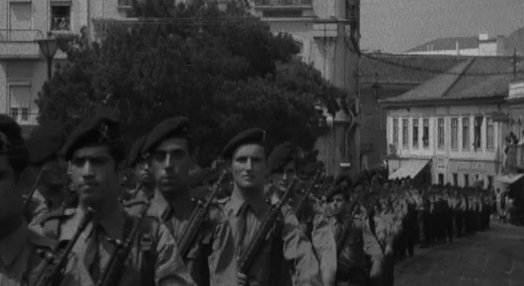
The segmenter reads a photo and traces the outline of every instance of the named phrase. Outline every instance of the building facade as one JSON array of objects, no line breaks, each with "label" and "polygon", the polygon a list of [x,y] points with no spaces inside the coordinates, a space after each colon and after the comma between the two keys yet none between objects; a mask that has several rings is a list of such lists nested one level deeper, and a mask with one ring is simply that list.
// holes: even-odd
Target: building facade
[{"label": "building facade", "polygon": [[[23,128],[37,124],[38,107],[35,102],[42,87],[47,78],[47,61],[42,54],[37,41],[49,37],[56,38],[74,35],[80,35],[82,28],[90,35],[93,29],[91,19],[104,17],[113,18],[119,18],[125,16],[125,8],[129,1],[109,1],[97,0],[93,1],[65,0],[24,1],[14,0],[0,1],[0,113],[11,115]],[[53,67],[57,64],[64,63],[68,57],[59,48],[53,59]],[[28,128],[24,128],[26,135]]]},{"label": "building facade", "polygon": [[507,99],[511,74],[507,72],[512,66],[511,58],[496,58],[471,58],[458,64],[447,72],[398,97],[382,101],[387,110],[388,165],[390,178],[414,177],[426,167],[430,175],[430,182],[434,184],[448,184],[459,186],[471,186],[480,182],[484,187],[495,186],[498,179],[503,174],[504,158],[504,143],[503,138],[507,131],[507,124],[500,120],[500,114],[507,114]]}]

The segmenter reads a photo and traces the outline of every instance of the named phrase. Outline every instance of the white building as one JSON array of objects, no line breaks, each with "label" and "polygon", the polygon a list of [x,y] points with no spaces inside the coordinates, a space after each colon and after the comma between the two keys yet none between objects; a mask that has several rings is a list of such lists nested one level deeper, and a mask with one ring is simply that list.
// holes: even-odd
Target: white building
[{"label": "white building", "polygon": [[510,57],[482,57],[480,58],[466,58],[446,73],[438,76],[411,90],[397,97],[390,98],[382,101],[387,111],[387,121],[388,159],[390,178],[407,177],[419,177],[424,181],[424,170],[427,170],[428,178],[425,183],[450,184],[460,186],[471,186],[478,181],[482,181],[485,186],[494,185],[496,177],[501,174],[503,159],[503,138],[506,124],[499,121],[499,115],[507,112],[505,101],[508,95],[509,83],[511,79],[512,61]]},{"label": "white building", "polygon": [[[22,126],[35,125],[38,112],[38,108],[35,102],[43,84],[47,78],[47,61],[42,55],[36,40],[50,37],[58,37],[76,34],[80,36],[80,31],[84,26],[89,33],[93,30],[91,19],[104,17],[111,18],[119,18],[124,16],[131,1],[114,0],[110,1],[98,0],[89,1],[71,0],[23,1],[7,0],[0,2],[0,51],[0,113],[12,115]],[[66,54],[59,49],[54,57],[53,66],[57,63],[67,60]]]},{"label": "white building", "polygon": [[484,32],[477,37],[462,37],[440,38],[433,40],[413,48],[401,54],[414,55],[439,55],[462,56],[494,56],[507,54],[504,48],[505,44],[504,36],[499,35],[495,38],[489,38],[488,33]]}]

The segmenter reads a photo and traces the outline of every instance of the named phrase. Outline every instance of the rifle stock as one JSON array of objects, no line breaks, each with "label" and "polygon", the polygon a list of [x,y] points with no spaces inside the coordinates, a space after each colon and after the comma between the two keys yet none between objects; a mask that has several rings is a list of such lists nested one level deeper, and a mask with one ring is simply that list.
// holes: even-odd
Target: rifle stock
[{"label": "rifle stock", "polygon": [[63,279],[65,269],[67,265],[69,255],[77,241],[80,235],[85,229],[93,217],[95,212],[91,209],[88,209],[75,233],[62,252],[58,259],[53,254],[41,252],[40,254],[44,255],[44,259],[47,264],[42,270],[38,276],[39,277],[37,281],[33,286],[56,286],[60,285]]},{"label": "rifle stock", "polygon": [[220,189],[220,186],[224,179],[228,171],[223,170],[217,182],[213,185],[212,192],[207,198],[205,203],[201,203],[199,202],[192,213],[188,223],[184,231],[184,234],[180,241],[179,245],[180,253],[185,258],[195,240],[195,239],[202,224],[205,220],[208,212],[213,201]]},{"label": "rifle stock", "polygon": [[266,213],[258,231],[255,236],[239,259],[237,265],[239,273],[247,274],[249,270],[253,263],[258,251],[263,244],[268,234],[271,230],[279,215],[282,207],[286,202],[290,194],[291,189],[296,185],[297,179],[295,178],[290,184],[287,189],[280,201],[275,205],[271,205],[270,209]]}]

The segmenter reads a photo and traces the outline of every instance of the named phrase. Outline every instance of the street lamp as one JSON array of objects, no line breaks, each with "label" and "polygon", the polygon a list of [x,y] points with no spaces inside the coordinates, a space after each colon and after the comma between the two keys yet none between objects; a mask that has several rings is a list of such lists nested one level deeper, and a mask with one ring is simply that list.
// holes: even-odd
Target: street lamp
[{"label": "street lamp", "polygon": [[376,73],[375,78],[375,82],[371,87],[374,98],[378,101],[379,98],[382,90],[382,86],[378,83],[378,73]]},{"label": "street lamp", "polygon": [[58,46],[57,40],[55,38],[47,37],[49,38],[37,40],[39,46],[42,53],[47,60],[48,78],[49,79],[51,78],[52,62],[53,59],[56,53]]}]

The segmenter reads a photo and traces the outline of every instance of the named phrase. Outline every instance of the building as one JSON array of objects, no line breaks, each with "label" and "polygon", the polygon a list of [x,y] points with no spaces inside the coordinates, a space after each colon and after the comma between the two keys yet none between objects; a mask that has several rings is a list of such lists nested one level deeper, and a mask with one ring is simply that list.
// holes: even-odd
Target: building
[{"label": "building", "polygon": [[507,133],[507,125],[501,117],[508,112],[506,102],[509,92],[509,82],[520,73],[515,71],[516,66],[512,57],[474,57],[465,58],[448,71],[399,96],[382,100],[381,102],[387,111],[387,119],[388,165],[390,178],[407,177],[418,178],[422,181],[441,184],[450,183],[457,186],[471,186],[477,182],[482,182],[484,186],[495,185],[498,178],[503,175],[504,152],[503,136]]},{"label": "building", "polygon": [[[38,107],[35,102],[42,87],[47,78],[47,61],[40,50],[37,40],[48,38],[65,38],[72,35],[79,35],[83,27],[89,36],[93,29],[91,19],[103,17],[116,18],[123,17],[125,11],[119,7],[129,1],[105,1],[101,0],[89,1],[72,0],[66,1],[0,1],[0,55],[0,113],[9,114],[22,126],[26,137],[31,127],[37,124]],[[62,63],[67,60],[67,55],[59,48],[54,57],[53,66],[58,63]]]},{"label": "building", "polygon": [[484,32],[477,37],[472,36],[468,37],[459,37],[441,38],[433,40],[413,48],[403,53],[404,54],[417,55],[443,55],[466,56],[487,56],[508,55],[505,46],[506,42],[504,36],[499,35],[495,38],[489,38],[488,33]]}]

